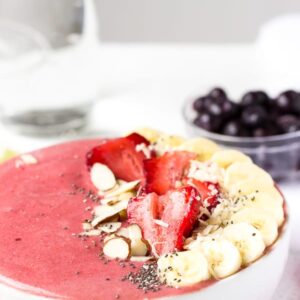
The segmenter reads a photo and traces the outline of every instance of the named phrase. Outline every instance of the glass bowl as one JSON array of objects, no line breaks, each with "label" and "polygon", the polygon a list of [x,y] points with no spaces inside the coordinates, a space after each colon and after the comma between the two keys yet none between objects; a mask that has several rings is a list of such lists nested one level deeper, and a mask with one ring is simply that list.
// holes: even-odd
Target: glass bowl
[{"label": "glass bowl", "polygon": [[185,122],[188,135],[192,137],[199,137],[199,136],[207,138],[222,146],[235,149],[241,151],[252,158],[255,163],[263,168],[271,174],[274,179],[278,181],[287,180],[294,180],[300,178],[300,131],[286,134],[263,137],[234,137],[210,132],[198,127],[193,123],[197,113],[193,108],[193,103],[196,97],[185,101],[183,108],[183,115]]}]

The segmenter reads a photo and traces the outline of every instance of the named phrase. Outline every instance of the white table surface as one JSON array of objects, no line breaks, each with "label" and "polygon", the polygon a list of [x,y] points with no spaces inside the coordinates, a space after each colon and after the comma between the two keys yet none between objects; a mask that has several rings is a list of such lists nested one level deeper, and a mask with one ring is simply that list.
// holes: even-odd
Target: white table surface
[{"label": "white table surface", "polygon": [[[137,127],[144,126],[149,126],[172,133],[186,135],[185,128],[181,114],[181,110],[184,99],[205,91],[209,88],[218,85],[225,87],[231,97],[236,98],[246,90],[253,88],[263,88],[272,93],[288,87],[287,83],[273,75],[273,84],[270,80],[271,76],[259,62],[254,46],[250,45],[231,45],[227,46],[217,45],[164,45],[108,44],[87,53],[81,52],[84,57],[89,57],[91,64],[90,75],[84,79],[99,78],[99,100],[93,110],[90,127],[99,136],[123,134]],[[297,183],[281,184],[290,207],[291,221],[293,228],[292,239],[293,249],[299,249],[299,256],[296,251],[290,255],[288,265],[275,299],[292,300],[300,299],[300,282],[299,278],[300,268],[300,243],[297,239],[300,235],[300,203],[297,199],[300,191],[300,185]],[[0,126],[1,144],[22,151],[28,151],[64,140],[64,137],[45,139],[32,138],[16,135]],[[22,105],[26,105],[26,99],[22,99]],[[73,60],[75,64],[78,58]]]}]

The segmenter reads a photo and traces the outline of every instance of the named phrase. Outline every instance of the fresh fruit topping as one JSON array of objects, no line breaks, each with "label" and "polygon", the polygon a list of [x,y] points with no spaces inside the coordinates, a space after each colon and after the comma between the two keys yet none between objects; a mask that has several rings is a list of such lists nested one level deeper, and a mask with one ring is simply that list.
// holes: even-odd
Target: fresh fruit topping
[{"label": "fresh fruit topping", "polygon": [[160,197],[154,193],[149,194],[145,196],[141,196],[131,200],[127,210],[129,223],[137,223],[142,229],[144,238],[151,244],[153,253],[158,254],[167,253],[182,249],[185,237],[191,232],[196,221],[197,221],[201,205],[200,196],[196,189],[190,186],[184,187],[171,191]]},{"label": "fresh fruit topping", "polygon": [[197,180],[192,178],[187,181],[191,185],[196,188],[200,196],[201,205],[206,208],[210,211],[217,206],[219,202],[218,198],[219,192],[219,186],[220,185],[209,182],[205,182]]},{"label": "fresh fruit topping", "polygon": [[240,223],[245,222],[250,224],[258,230],[259,230],[262,235],[264,241],[266,246],[270,246],[277,239],[278,233],[277,223],[273,216],[268,213],[261,208],[255,207],[249,207],[241,210],[235,214],[231,218],[230,223]]},{"label": "fresh fruit topping", "polygon": [[105,242],[103,248],[103,253],[108,257],[112,259],[127,259],[130,255],[130,240],[127,239],[123,237],[114,237]]},{"label": "fresh fruit topping", "polygon": [[235,273],[240,269],[242,261],[241,256],[238,249],[229,241],[225,239],[220,238],[216,239],[212,238],[213,239],[208,239],[203,241],[200,245],[200,249],[208,261],[210,273],[214,278],[219,279],[227,277]]},{"label": "fresh fruit topping", "polygon": [[197,159],[201,161],[205,161],[209,160],[211,156],[215,153],[220,150],[219,146],[215,143],[207,139],[203,138],[195,138],[186,141],[178,147],[178,150],[191,152],[197,154]]},{"label": "fresh fruit topping", "polygon": [[177,252],[173,253],[162,256],[158,259],[158,273],[160,277],[162,282],[164,282],[168,285],[176,288],[195,284],[201,281],[206,280],[210,278],[209,268],[208,263],[204,255],[199,251],[193,250],[189,250],[191,251]]},{"label": "fresh fruit topping", "polygon": [[180,181],[183,177],[186,170],[189,165],[191,159],[193,159],[197,156],[193,153],[182,151],[176,151],[174,152],[169,152],[160,157],[149,159],[144,162],[146,178],[146,190],[149,192],[154,192],[160,195],[164,194],[171,189],[176,188],[176,182]]},{"label": "fresh fruit topping", "polygon": [[241,255],[242,259],[242,265],[247,265],[256,260],[262,255],[265,249],[265,244],[262,236],[260,232],[256,228],[251,225],[247,223],[238,223],[236,224],[232,224],[225,227],[222,235],[226,239],[232,242],[238,249]]},{"label": "fresh fruit topping", "polygon": [[136,150],[136,145],[134,141],[130,139],[126,138],[121,138],[117,139],[109,140],[104,142],[100,145],[92,149],[87,155],[87,163],[90,168],[96,163],[101,163],[109,167],[117,178],[127,181],[144,180],[144,175],[143,162],[146,157],[144,153]]},{"label": "fresh fruit topping", "polygon": [[101,191],[105,191],[110,189],[114,187],[116,183],[116,181],[115,177],[113,173],[106,165],[99,163],[95,163],[91,168],[90,172],[91,180],[95,187]]},{"label": "fresh fruit topping", "polygon": [[126,136],[127,139],[133,141],[135,145],[144,144],[147,146],[150,145],[150,142],[143,136],[139,134],[134,132],[134,133],[129,134],[131,135]]},{"label": "fresh fruit topping", "polygon": [[198,219],[199,214],[201,205],[200,196],[198,192],[194,187],[189,186],[187,187],[183,187],[176,190],[168,192],[168,201],[165,205],[164,209],[161,215],[160,220],[169,225],[167,226],[160,226],[160,230],[161,247],[158,247],[160,254],[168,253],[172,252],[176,250],[183,250],[184,240],[191,232],[195,224]]},{"label": "fresh fruit topping", "polygon": [[230,149],[225,149],[215,153],[211,158],[211,161],[215,163],[222,168],[227,169],[232,163],[237,162],[246,162],[250,163],[252,162],[251,158],[240,152],[236,150]]},{"label": "fresh fruit topping", "polygon": [[134,198],[130,200],[127,208],[128,222],[132,224],[138,224],[142,231],[144,240],[145,238],[149,242],[151,246],[154,251],[159,235],[159,227],[155,224],[154,220],[159,218],[158,211],[159,199],[158,195],[154,193],[149,193],[151,194],[144,195]]}]

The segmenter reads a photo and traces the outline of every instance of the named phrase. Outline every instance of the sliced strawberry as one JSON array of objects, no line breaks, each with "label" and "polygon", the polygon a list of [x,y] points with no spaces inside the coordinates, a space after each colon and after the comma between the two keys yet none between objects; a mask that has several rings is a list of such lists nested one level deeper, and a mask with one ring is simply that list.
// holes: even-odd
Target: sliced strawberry
[{"label": "sliced strawberry", "polygon": [[141,144],[145,144],[146,146],[150,145],[150,142],[144,137],[137,133],[133,133],[125,137],[128,139],[134,142],[135,144],[136,145]]},{"label": "sliced strawberry", "polygon": [[144,161],[144,165],[146,177],[146,190],[150,192],[155,192],[160,195],[165,194],[169,190],[175,188],[177,181],[181,180],[184,174],[185,169],[188,167],[190,160],[195,158],[196,154],[184,151],[176,151],[174,152],[169,152],[160,157],[152,158]]},{"label": "sliced strawberry", "polygon": [[143,162],[146,158],[143,152],[136,151],[136,144],[130,139],[124,138],[120,138],[106,141],[100,145],[92,149],[87,155],[87,164],[89,167],[98,162],[107,165],[113,172],[118,179],[122,179],[126,181],[140,180],[143,182],[145,178]]},{"label": "sliced strawberry", "polygon": [[151,244],[152,248],[156,246],[156,244],[159,240],[159,228],[157,224],[155,224],[154,220],[159,218],[159,213],[158,209],[159,203],[159,199],[158,195],[154,193],[149,193],[151,194],[144,195],[134,198],[132,198],[129,202],[127,210],[128,222],[132,224],[138,224],[142,228],[143,236],[147,241]]},{"label": "sliced strawberry", "polygon": [[167,193],[169,200],[166,204],[163,212],[161,216],[161,220],[169,226],[167,227],[161,227],[160,238],[163,243],[160,249],[160,254],[172,252],[183,249],[184,240],[191,232],[198,218],[200,211],[201,205],[200,196],[198,192],[194,187],[190,186],[186,186],[173,191]]},{"label": "sliced strawberry", "polygon": [[208,182],[202,182],[193,178],[191,178],[184,180],[185,183],[194,186],[198,191],[200,195],[203,206],[210,210],[210,211],[214,208],[219,204],[218,195],[219,197],[219,185],[214,183]]},{"label": "sliced strawberry", "polygon": [[[166,194],[162,196],[152,193],[135,198],[130,201],[127,209],[128,219],[129,223],[137,223],[142,229],[144,237],[151,245],[157,254],[161,254],[182,250],[185,237],[189,235],[193,228],[200,212],[201,205],[200,196],[197,190],[194,187],[189,186],[185,187],[182,187],[176,190],[170,191]],[[160,225],[156,222],[158,219],[167,226]]]}]

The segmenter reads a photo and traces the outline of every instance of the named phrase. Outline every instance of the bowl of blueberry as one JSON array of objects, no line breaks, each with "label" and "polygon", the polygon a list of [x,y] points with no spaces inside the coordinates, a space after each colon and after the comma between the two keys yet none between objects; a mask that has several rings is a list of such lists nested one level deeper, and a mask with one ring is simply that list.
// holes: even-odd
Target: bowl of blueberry
[{"label": "bowl of blueberry", "polygon": [[200,136],[208,138],[224,146],[238,149],[251,157],[255,163],[267,170],[276,180],[295,179],[300,177],[300,93],[293,90],[284,91],[275,97],[270,97],[266,92],[259,90],[246,92],[238,101],[234,101],[228,97],[224,89],[218,87],[213,89],[206,94],[188,100],[184,106],[183,113],[189,134],[193,136]]}]

